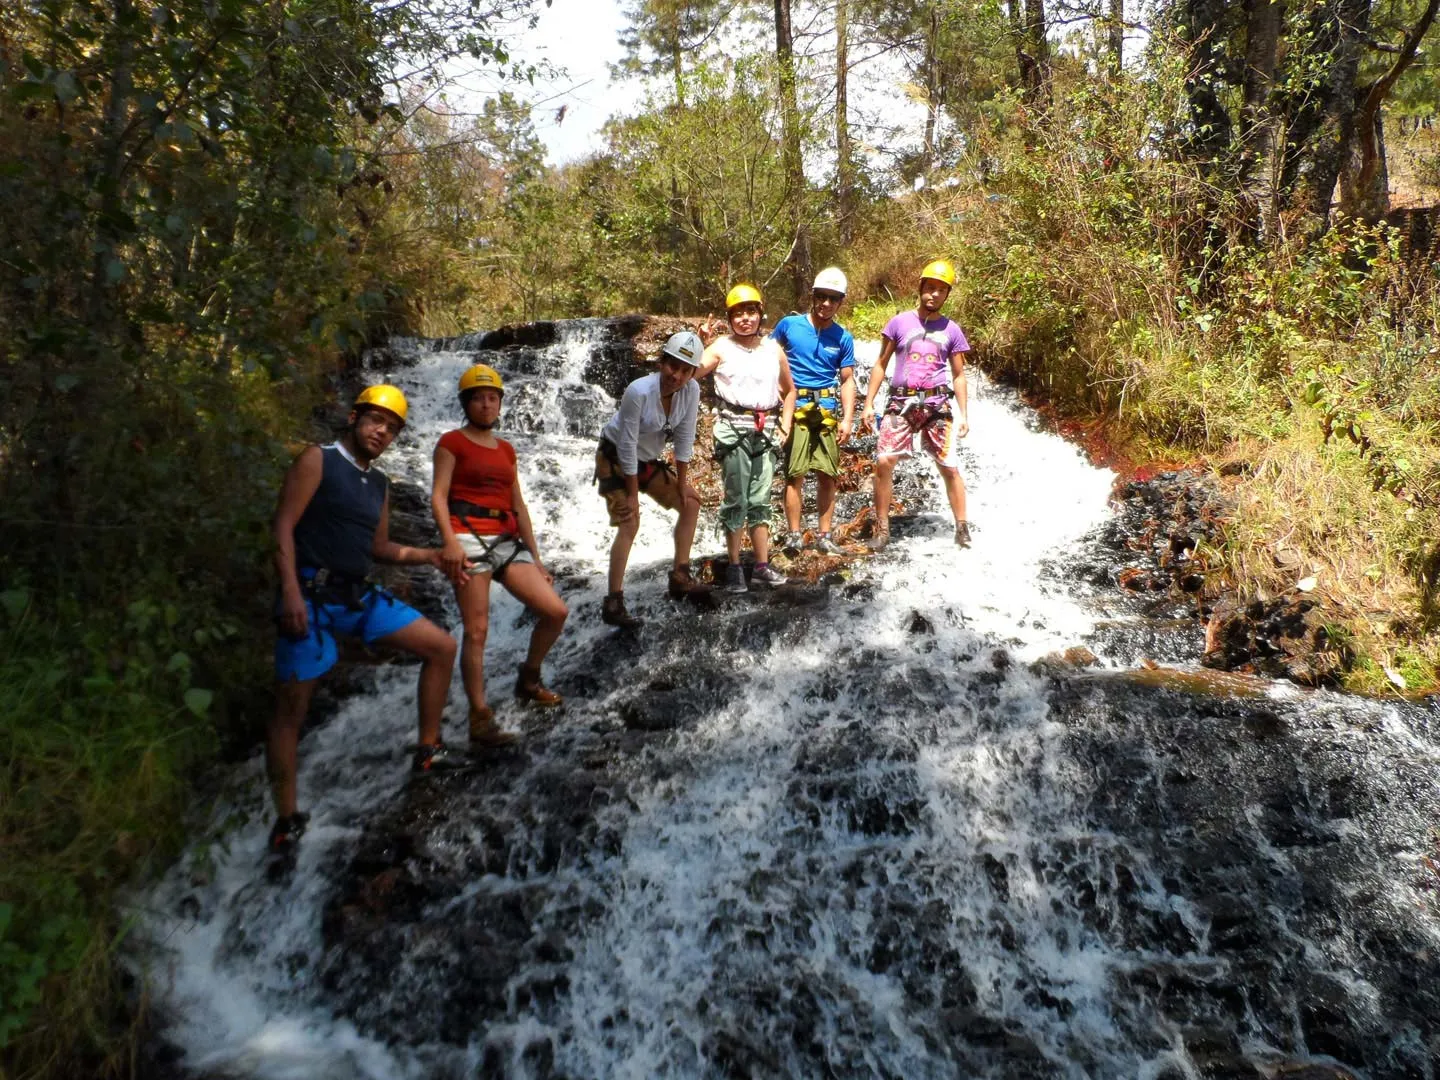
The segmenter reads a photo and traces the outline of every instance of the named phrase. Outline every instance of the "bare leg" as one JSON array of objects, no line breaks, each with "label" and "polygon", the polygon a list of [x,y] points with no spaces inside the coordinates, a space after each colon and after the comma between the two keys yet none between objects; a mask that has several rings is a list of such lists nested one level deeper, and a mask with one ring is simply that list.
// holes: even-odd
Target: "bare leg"
[{"label": "bare leg", "polygon": [[[788,532],[799,532],[801,528],[803,504],[803,491],[804,475],[798,475],[786,480],[783,497],[784,510]],[[822,517],[822,530],[825,528]]]},{"label": "bare leg", "polygon": [[295,813],[297,808],[297,766],[299,733],[305,719],[317,679],[278,683],[276,691],[276,713],[267,731],[266,750],[267,772],[277,813],[281,817],[287,817]]},{"label": "bare leg", "polygon": [[456,589],[456,597],[462,618],[463,638],[460,654],[461,675],[468,702],[472,710],[482,709],[486,706],[484,660],[484,652],[488,634],[489,596],[492,574],[486,572],[471,576],[464,586]]},{"label": "bare leg", "polygon": [[875,514],[877,531],[888,531],[891,501],[893,493],[893,476],[896,460],[876,459],[873,476]]},{"label": "bare leg", "polygon": [[537,615],[538,621],[532,633],[526,660],[526,667],[538,669],[560,634],[568,615],[567,605],[533,563],[513,562],[505,572],[500,584]]},{"label": "bare leg", "polygon": [[675,547],[675,567],[689,565],[694,538],[697,528],[700,509],[700,499],[697,492],[687,484],[684,490],[681,508],[674,533]]},{"label": "bare leg", "polygon": [[639,514],[617,526],[617,533],[611,547],[609,559],[608,589],[612,593],[623,592],[623,582],[629,556],[639,528]]},{"label": "bare leg", "polygon": [[742,528],[727,532],[726,541],[729,565],[740,565],[741,559],[741,552],[744,530]]},{"label": "bare leg", "polygon": [[830,533],[835,503],[837,485],[836,478],[820,472],[817,476],[817,506],[819,521],[819,528],[822,533]]},{"label": "bare leg", "polygon": [[958,468],[939,466],[940,471],[955,522],[966,521],[966,490],[963,478]]},{"label": "bare leg", "polygon": [[379,640],[380,644],[410,652],[422,659],[418,688],[419,742],[425,745],[434,745],[440,741],[442,718],[452,676],[457,650],[456,642],[450,634],[426,618],[422,618]]},{"label": "bare leg", "polygon": [[768,563],[770,530],[767,524],[753,526],[751,533],[751,539],[755,554],[756,563]]}]

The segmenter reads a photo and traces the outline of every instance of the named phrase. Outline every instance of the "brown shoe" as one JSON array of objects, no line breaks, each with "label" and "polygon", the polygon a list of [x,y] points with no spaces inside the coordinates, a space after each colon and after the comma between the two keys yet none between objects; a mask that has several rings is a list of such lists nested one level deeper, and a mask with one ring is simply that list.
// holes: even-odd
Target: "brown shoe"
[{"label": "brown shoe", "polygon": [[867,544],[868,549],[873,553],[877,553],[882,551],[888,546],[890,539],[889,529],[876,531]]},{"label": "brown shoe", "polygon": [[542,686],[540,669],[521,665],[514,692],[517,699],[544,707],[558,706],[563,703],[564,697]]},{"label": "brown shoe", "polygon": [[623,593],[613,593],[606,596],[602,602],[601,618],[603,623],[625,629],[632,629],[641,625],[643,620],[629,614],[625,605]]},{"label": "brown shoe", "polygon": [[485,748],[498,748],[513,745],[518,741],[519,735],[501,730],[496,723],[493,710],[487,706],[477,708],[472,707],[469,713],[469,739],[472,747]]},{"label": "brown shoe", "polygon": [[698,600],[708,596],[713,590],[712,585],[695,581],[688,564],[672,569],[669,575],[668,588],[669,596],[676,599]]}]

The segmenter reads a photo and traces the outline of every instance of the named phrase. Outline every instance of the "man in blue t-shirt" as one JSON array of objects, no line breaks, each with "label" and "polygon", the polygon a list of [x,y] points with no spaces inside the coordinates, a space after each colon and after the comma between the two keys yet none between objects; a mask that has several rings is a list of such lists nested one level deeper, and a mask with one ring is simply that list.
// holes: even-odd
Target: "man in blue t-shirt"
[{"label": "man in blue t-shirt", "polygon": [[853,336],[834,320],[847,289],[846,275],[832,266],[819,272],[813,284],[809,314],[791,314],[780,321],[771,335],[786,351],[795,387],[783,402],[780,434],[785,443],[785,476],[784,506],[788,529],[783,548],[791,556],[798,554],[804,544],[801,528],[804,477],[813,472],[817,478],[818,533],[813,547],[826,555],[840,552],[830,535],[839,467],[839,446],[849,441],[853,426],[855,399]]}]

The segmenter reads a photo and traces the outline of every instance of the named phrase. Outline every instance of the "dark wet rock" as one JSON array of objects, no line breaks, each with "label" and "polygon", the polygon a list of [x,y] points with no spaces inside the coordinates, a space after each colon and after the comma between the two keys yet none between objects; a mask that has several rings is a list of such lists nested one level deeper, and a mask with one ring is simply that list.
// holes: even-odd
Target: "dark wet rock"
[{"label": "dark wet rock", "polygon": [[1327,627],[1332,620],[1313,597],[1303,594],[1266,601],[1253,601],[1247,604],[1235,599],[1222,600],[1214,609],[1207,626],[1203,664],[1225,671],[1251,671],[1292,680],[1308,686],[1335,686],[1349,659],[1343,647],[1331,640]]},{"label": "dark wet rock", "polygon": [[503,327],[480,334],[469,347],[478,350],[502,350],[519,346],[537,349],[552,345],[558,340],[559,328],[555,322],[534,322]]}]

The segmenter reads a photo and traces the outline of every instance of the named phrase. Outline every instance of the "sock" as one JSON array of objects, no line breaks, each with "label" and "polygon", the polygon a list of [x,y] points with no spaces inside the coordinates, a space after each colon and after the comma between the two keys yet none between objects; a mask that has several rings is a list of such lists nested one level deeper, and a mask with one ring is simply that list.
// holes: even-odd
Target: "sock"
[{"label": "sock", "polygon": [[758,571],[759,570],[768,567],[768,560],[763,562],[757,561],[754,565],[754,569]]}]

